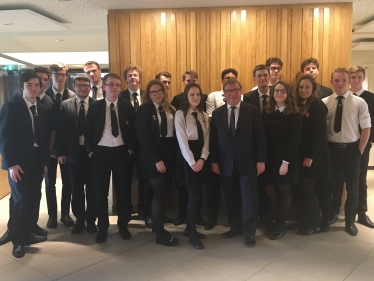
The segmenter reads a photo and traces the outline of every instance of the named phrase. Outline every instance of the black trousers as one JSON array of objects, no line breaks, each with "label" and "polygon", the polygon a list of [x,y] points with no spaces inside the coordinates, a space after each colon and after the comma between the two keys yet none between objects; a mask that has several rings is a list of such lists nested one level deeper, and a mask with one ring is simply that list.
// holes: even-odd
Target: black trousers
[{"label": "black trousers", "polygon": [[131,157],[125,146],[114,147],[96,146],[91,158],[93,164],[94,178],[96,188],[96,202],[98,221],[98,225],[99,231],[106,232],[109,226],[108,207],[108,196],[111,173],[112,175],[112,181],[116,196],[116,203],[118,219],[117,224],[120,230],[123,228],[127,227],[128,221],[129,200],[128,199],[131,194],[130,186],[131,180],[128,178],[132,176],[130,172]]},{"label": "black trousers", "polygon": [[[328,197],[331,201],[333,193],[333,189],[337,184],[343,174],[345,180],[347,193],[347,199],[345,203],[345,219],[346,223],[354,223],[357,210],[358,193],[359,185],[360,168],[361,158],[361,154],[357,144],[351,145],[344,148],[340,148],[337,144],[329,142],[329,146],[331,158],[331,171],[332,179],[329,191],[331,192]],[[330,206],[332,205],[330,202]]]},{"label": "black trousers", "polygon": [[210,171],[206,186],[207,188],[207,204],[209,216],[213,219],[217,219],[218,214],[220,205],[221,197],[221,185],[220,176]]},{"label": "black trousers", "polygon": [[[51,157],[49,161],[48,171],[45,177],[45,183],[46,195],[48,211],[48,215],[53,217],[57,217],[57,209],[56,186],[56,180],[58,159]],[[66,167],[66,164],[59,164],[62,181],[61,207],[61,215],[65,214],[69,214],[70,210],[71,197],[72,193],[72,188],[69,179]]]},{"label": "black trousers", "polygon": [[[88,157],[84,146],[82,145],[80,149],[79,161],[73,164],[66,164],[67,171],[72,189],[72,199],[71,203],[72,207],[72,211],[74,215],[79,223],[83,223],[87,220],[87,223],[94,223],[96,219],[96,192],[93,179],[93,169],[91,159]],[[86,202],[87,204],[87,210],[86,207]]]},{"label": "black trousers", "polygon": [[25,245],[26,241],[26,235],[30,233],[32,224],[36,222],[33,221],[33,213],[29,210],[35,210],[35,206],[39,204],[40,200],[40,193],[44,170],[42,163],[41,148],[35,148],[33,152],[32,163],[28,168],[22,167],[24,173],[21,173],[21,180],[15,183],[10,177],[8,171],[8,178],[11,190],[12,198],[14,202],[11,219],[12,241],[14,245]]}]

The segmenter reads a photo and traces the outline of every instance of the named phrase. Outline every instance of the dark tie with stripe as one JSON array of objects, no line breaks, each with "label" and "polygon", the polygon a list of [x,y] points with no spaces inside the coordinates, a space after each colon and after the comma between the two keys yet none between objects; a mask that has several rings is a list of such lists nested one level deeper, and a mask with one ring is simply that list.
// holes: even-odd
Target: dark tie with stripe
[{"label": "dark tie with stripe", "polygon": [[97,86],[93,86],[92,89],[93,95],[92,93],[92,97],[96,102],[97,98],[97,93],[98,89]]},{"label": "dark tie with stripe", "polygon": [[38,116],[36,112],[36,106],[34,105],[33,104],[30,108],[31,111],[33,116],[34,134],[34,142],[38,145],[40,145],[40,140],[39,123]]},{"label": "dark tie with stripe", "polygon": [[336,113],[334,123],[334,131],[338,133],[339,132],[341,131],[342,119],[342,110],[343,112],[342,99],[345,97],[343,96],[339,96],[337,97],[338,101],[336,111]]},{"label": "dark tie with stripe", "polygon": [[119,134],[118,125],[117,117],[114,104],[112,102],[110,105],[111,119],[112,135],[117,138]]},{"label": "dark tie with stripe", "polygon": [[83,135],[84,134],[86,121],[85,114],[84,101],[80,101],[80,105],[78,121],[78,127],[79,135]]},{"label": "dark tie with stripe", "polygon": [[236,132],[235,123],[235,108],[237,107],[233,106],[231,107],[230,122],[230,129],[231,135],[234,139],[235,135],[235,130]]},{"label": "dark tie with stripe", "polygon": [[139,102],[137,97],[138,95],[138,93],[137,92],[133,92],[132,96],[133,95],[134,104],[133,106],[136,113],[137,111],[139,106]]},{"label": "dark tie with stripe", "polygon": [[[163,110],[163,106],[159,106],[158,108],[161,119],[160,132],[161,136],[164,137],[167,135],[167,120],[165,111]],[[135,100],[134,103],[135,105]]]}]

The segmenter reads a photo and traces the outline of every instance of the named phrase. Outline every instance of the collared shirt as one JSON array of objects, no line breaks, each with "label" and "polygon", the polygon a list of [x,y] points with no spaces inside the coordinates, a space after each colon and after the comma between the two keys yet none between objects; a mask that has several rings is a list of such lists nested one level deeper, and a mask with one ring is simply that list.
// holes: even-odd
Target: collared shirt
[{"label": "collared shirt", "polygon": [[98,144],[98,145],[102,146],[111,147],[115,147],[119,146],[124,145],[124,142],[122,138],[121,129],[119,125],[118,112],[118,98],[114,103],[113,101],[115,111],[117,116],[118,129],[119,135],[116,137],[112,136],[111,118],[110,106],[112,102],[111,102],[106,99],[105,98],[106,106],[106,113],[104,129],[102,137]]},{"label": "collared shirt", "polygon": [[282,106],[278,108],[276,107],[278,106],[275,106],[275,110],[277,110],[278,109],[281,114],[284,110],[285,108],[284,104],[283,106]]},{"label": "collared shirt", "polygon": [[[35,134],[34,125],[34,123],[33,114],[30,108],[33,105],[35,105],[36,108],[35,109],[36,114],[38,114],[37,108],[37,104],[36,100],[33,104],[23,97],[24,101],[25,101],[28,108],[29,114],[31,119],[32,129]],[[38,147],[38,146],[34,141],[34,147]]]},{"label": "collared shirt", "polygon": [[[134,99],[133,95],[134,91],[133,91],[129,88],[128,88],[130,95],[130,101],[133,107],[134,107]],[[141,101],[140,93],[140,89],[139,89],[135,92],[139,94],[138,95],[137,97],[139,106],[142,104]]]},{"label": "collared shirt", "polygon": [[[164,137],[172,137],[175,135],[173,134],[174,128],[174,119],[172,114],[165,111],[166,116],[167,120],[167,135]],[[159,124],[160,127],[161,125],[161,117],[158,109],[160,105],[157,105],[159,104],[153,102],[154,106],[155,106],[158,120]],[[160,133],[161,131],[161,126],[160,128]]]},{"label": "collared shirt", "polygon": [[270,93],[270,88],[267,89],[269,90],[265,93],[260,92],[260,91],[258,88],[259,97],[260,111],[262,114],[263,110],[263,96],[266,95],[267,95],[267,102],[269,101]]},{"label": "collared shirt", "polygon": [[357,94],[355,95],[359,96],[366,90],[362,88],[360,90],[356,92],[352,92],[351,89],[349,92],[352,94]]},{"label": "collared shirt", "polygon": [[44,98],[45,94],[45,92],[43,92],[43,93],[39,95],[40,100],[42,100]]},{"label": "collared shirt", "polygon": [[337,133],[334,130],[334,125],[337,105],[338,103],[337,97],[339,96],[335,93],[330,96],[323,99],[323,101],[326,105],[328,109],[326,120],[327,128],[326,127],[328,141],[338,143],[350,143],[359,140],[360,136],[359,127],[363,129],[371,127],[371,121],[370,116],[366,102],[361,98],[358,97],[351,94],[347,91],[343,96],[342,103],[343,108],[342,117],[342,124],[341,131]]},{"label": "collared shirt", "polygon": [[[216,109],[224,105],[225,103],[224,93],[222,89],[221,91],[216,91],[209,94],[207,98],[206,105],[206,112],[209,117],[212,117],[212,112]],[[243,100],[243,94],[241,97],[241,100]]]},{"label": "collared shirt", "polygon": [[53,93],[54,93],[53,98],[56,99],[57,92],[58,93],[62,94],[61,95],[61,100],[62,102],[62,98],[65,88],[61,91],[59,93],[58,91],[53,88],[55,87],[52,87]]},{"label": "collared shirt", "polygon": [[[181,151],[184,158],[190,166],[194,165],[196,162],[194,158],[193,154],[189,147],[188,142],[190,140],[198,140],[198,133],[197,129],[196,120],[192,114],[193,110],[189,109],[185,118],[183,111],[179,110],[176,112],[174,120],[175,124],[175,128],[176,134]],[[203,130],[204,140],[204,145],[201,151],[200,158],[207,159],[209,154],[209,133],[210,129],[209,124],[209,119],[206,113],[204,112],[197,111],[197,117],[201,124]],[[202,116],[203,113],[204,119]]]},{"label": "collared shirt", "polygon": [[[235,107],[234,111],[235,115],[235,128],[237,127],[237,123],[239,115],[240,103],[242,102],[239,102]],[[230,128],[230,120],[231,110],[232,110],[230,105],[228,103],[227,105],[227,109],[228,125],[229,130]]]},{"label": "collared shirt", "polygon": [[[79,118],[79,115],[81,104],[80,105],[81,100],[85,101],[84,102],[85,115],[87,115],[87,113],[89,106],[89,97],[85,98],[86,99],[80,99],[77,95],[76,98],[76,107],[78,116]],[[84,145],[84,134],[83,134],[79,136],[79,145]]]},{"label": "collared shirt", "polygon": [[104,98],[103,94],[102,83],[101,81],[99,84],[95,85],[91,83],[91,89],[89,95],[92,99],[93,95],[93,91],[92,87],[95,86],[97,87],[96,100],[100,100]]}]

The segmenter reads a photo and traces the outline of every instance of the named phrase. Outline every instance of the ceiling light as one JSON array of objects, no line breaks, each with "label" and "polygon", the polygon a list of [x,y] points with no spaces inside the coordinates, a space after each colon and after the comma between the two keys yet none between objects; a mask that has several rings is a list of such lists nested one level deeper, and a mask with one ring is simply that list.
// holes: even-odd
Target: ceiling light
[{"label": "ceiling light", "polygon": [[65,41],[62,39],[57,39],[54,41],[59,42]]},{"label": "ceiling light", "polygon": [[14,25],[14,23],[5,23],[2,25]]}]

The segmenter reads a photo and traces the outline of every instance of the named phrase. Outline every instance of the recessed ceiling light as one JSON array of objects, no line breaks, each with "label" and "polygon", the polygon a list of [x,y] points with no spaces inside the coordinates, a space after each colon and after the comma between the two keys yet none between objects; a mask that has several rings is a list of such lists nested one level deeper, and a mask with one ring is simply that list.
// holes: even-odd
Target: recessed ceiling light
[{"label": "recessed ceiling light", "polygon": [[57,39],[54,41],[58,42],[65,41],[62,39]]},{"label": "recessed ceiling light", "polygon": [[14,23],[5,23],[2,25],[14,25]]}]

